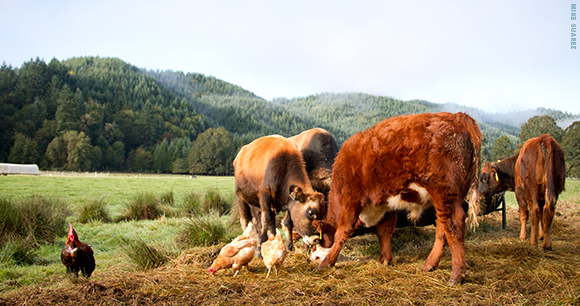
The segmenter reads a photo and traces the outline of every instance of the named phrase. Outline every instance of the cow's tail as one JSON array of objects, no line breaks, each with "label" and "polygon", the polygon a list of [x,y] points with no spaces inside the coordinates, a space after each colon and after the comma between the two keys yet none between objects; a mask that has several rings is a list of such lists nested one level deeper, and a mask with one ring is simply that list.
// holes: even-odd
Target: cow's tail
[{"label": "cow's tail", "polygon": [[477,217],[480,213],[479,196],[477,189],[478,174],[480,167],[480,155],[482,134],[477,124],[474,119],[466,115],[464,115],[470,119],[465,125],[468,133],[469,133],[472,146],[472,151],[473,153],[471,166],[468,172],[467,178],[470,183],[471,197],[469,202],[467,223],[470,228],[474,229],[478,227],[479,225]]},{"label": "cow's tail", "polygon": [[557,199],[555,181],[556,178],[554,176],[556,169],[554,168],[558,152],[554,149],[556,149],[552,139],[550,138],[549,140],[541,143],[542,147],[542,154],[544,155],[546,174],[546,193],[545,195],[546,201],[545,205],[550,205],[552,211],[554,210],[556,205]]}]

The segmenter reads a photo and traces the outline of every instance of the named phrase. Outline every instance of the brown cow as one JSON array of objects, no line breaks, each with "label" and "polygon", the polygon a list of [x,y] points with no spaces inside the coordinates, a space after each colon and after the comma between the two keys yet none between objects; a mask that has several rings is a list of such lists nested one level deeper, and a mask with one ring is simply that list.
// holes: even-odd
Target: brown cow
[{"label": "brown cow", "polygon": [[334,138],[329,132],[321,128],[315,128],[305,131],[295,136],[288,137],[298,145],[304,159],[308,175],[313,187],[316,191],[320,192],[327,196],[329,191],[332,172],[332,166],[338,152],[338,147]]},{"label": "brown cow", "polygon": [[[305,233],[316,232],[310,222],[325,215],[324,202],[324,195],[313,190],[305,169],[303,158],[296,144],[292,141],[280,136],[275,135],[258,138],[242,148],[234,160],[235,180],[235,195],[240,214],[240,222],[244,230],[252,219],[250,206],[259,207],[261,212],[261,228],[258,249],[268,238],[267,233],[268,229],[275,235],[275,215],[281,211],[287,211],[287,217],[285,221],[287,237],[291,237],[293,228],[311,244],[318,236],[309,237]],[[287,239],[287,248],[292,250],[292,239]]]},{"label": "brown cow", "polygon": [[464,242],[465,228],[465,212],[461,205],[470,188],[476,181],[479,164],[481,133],[474,119],[463,113],[438,113],[401,116],[387,119],[364,131],[356,134],[346,141],[339,152],[334,165],[326,219],[314,222],[322,233],[321,247],[326,248],[332,246],[319,268],[334,266],[344,244],[357,227],[371,227],[376,225],[381,245],[380,262],[387,264],[392,260],[391,239],[397,219],[397,210],[410,210],[409,217],[415,220],[428,206],[434,206],[437,214],[435,244],[423,267],[423,271],[429,271],[437,267],[443,252],[446,239],[449,244],[452,257],[452,272],[450,284],[459,283],[463,280],[466,271]]},{"label": "brown cow", "polygon": [[530,244],[537,245],[538,233],[543,239],[543,247],[546,251],[551,249],[551,227],[557,200],[560,193],[564,190],[566,173],[565,172],[564,153],[560,145],[550,135],[545,134],[541,136],[527,140],[518,154],[494,163],[486,162],[481,172],[478,188],[474,192],[474,197],[485,196],[503,191],[515,191],[516,197],[520,210],[520,218],[521,224],[520,239],[526,239],[526,225],[530,211],[531,234]]}]

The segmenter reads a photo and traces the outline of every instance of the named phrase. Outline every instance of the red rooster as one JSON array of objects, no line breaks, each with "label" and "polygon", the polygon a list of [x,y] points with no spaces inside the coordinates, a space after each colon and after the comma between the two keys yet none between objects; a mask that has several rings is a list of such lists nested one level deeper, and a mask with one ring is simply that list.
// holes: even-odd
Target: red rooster
[{"label": "red rooster", "polygon": [[95,268],[95,261],[92,249],[90,245],[81,242],[71,224],[68,225],[70,227],[65,245],[62,250],[61,255],[61,260],[67,269],[67,274],[69,275],[74,274],[77,278],[78,276],[79,269],[86,278],[90,277]]}]

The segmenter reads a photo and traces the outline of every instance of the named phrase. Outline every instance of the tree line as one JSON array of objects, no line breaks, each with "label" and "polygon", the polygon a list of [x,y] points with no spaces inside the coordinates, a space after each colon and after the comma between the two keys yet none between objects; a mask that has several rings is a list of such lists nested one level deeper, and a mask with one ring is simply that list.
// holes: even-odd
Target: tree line
[{"label": "tree line", "polygon": [[[340,145],[353,134],[369,127],[386,118],[405,114],[446,111],[465,111],[476,118],[485,137],[483,152],[484,161],[513,154],[524,141],[539,131],[551,133],[565,148],[570,175],[578,176],[579,159],[578,136],[580,132],[577,121],[564,130],[556,125],[556,120],[574,118],[572,114],[540,109],[540,116],[533,117],[520,125],[509,122],[509,115],[489,114],[476,109],[450,104],[439,104],[420,100],[402,101],[389,97],[375,96],[362,93],[327,93],[292,99],[280,98],[269,102],[236,85],[203,74],[166,71],[149,71],[132,66],[116,58],[81,57],[60,61],[53,59],[48,63],[38,58],[26,62],[18,68],[3,64],[0,69],[0,162],[25,163],[36,163],[43,169],[60,169],[78,171],[126,171],[226,175],[233,174],[232,160],[240,147],[256,138],[271,134],[291,136],[314,127],[321,127],[330,131]],[[520,111],[518,117],[529,118],[529,114]]]}]

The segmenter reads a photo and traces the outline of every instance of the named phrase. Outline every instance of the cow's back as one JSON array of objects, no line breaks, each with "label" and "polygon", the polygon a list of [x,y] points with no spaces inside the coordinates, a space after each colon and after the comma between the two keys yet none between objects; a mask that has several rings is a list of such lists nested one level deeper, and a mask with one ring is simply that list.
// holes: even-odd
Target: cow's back
[{"label": "cow's back", "polygon": [[294,141],[298,146],[304,158],[307,172],[309,173],[319,168],[331,169],[338,151],[338,147],[332,135],[324,129],[320,128],[313,128],[291,137],[289,139]]},{"label": "cow's back", "polygon": [[414,182],[427,189],[428,193],[458,193],[466,194],[476,177],[479,164],[479,153],[481,134],[475,121],[466,114],[436,113],[438,114],[421,114],[390,118],[362,132],[357,133],[344,143],[337,157],[333,174],[330,201],[345,187],[351,195],[343,194],[349,197],[367,197],[367,201],[377,204],[385,201],[387,197],[395,195]]},{"label": "cow's back", "polygon": [[557,141],[547,134],[544,134],[538,137],[530,139],[524,143],[521,150],[515,166],[515,178],[516,188],[532,190],[537,190],[538,194],[542,196],[548,191],[557,197],[564,190],[565,182],[565,158],[563,150]]},{"label": "cow's back", "polygon": [[245,176],[260,180],[264,175],[268,166],[272,161],[281,156],[289,156],[294,157],[300,154],[298,148],[294,142],[290,141],[282,136],[275,135],[261,137],[255,140],[241,148],[233,162],[235,176]]}]

